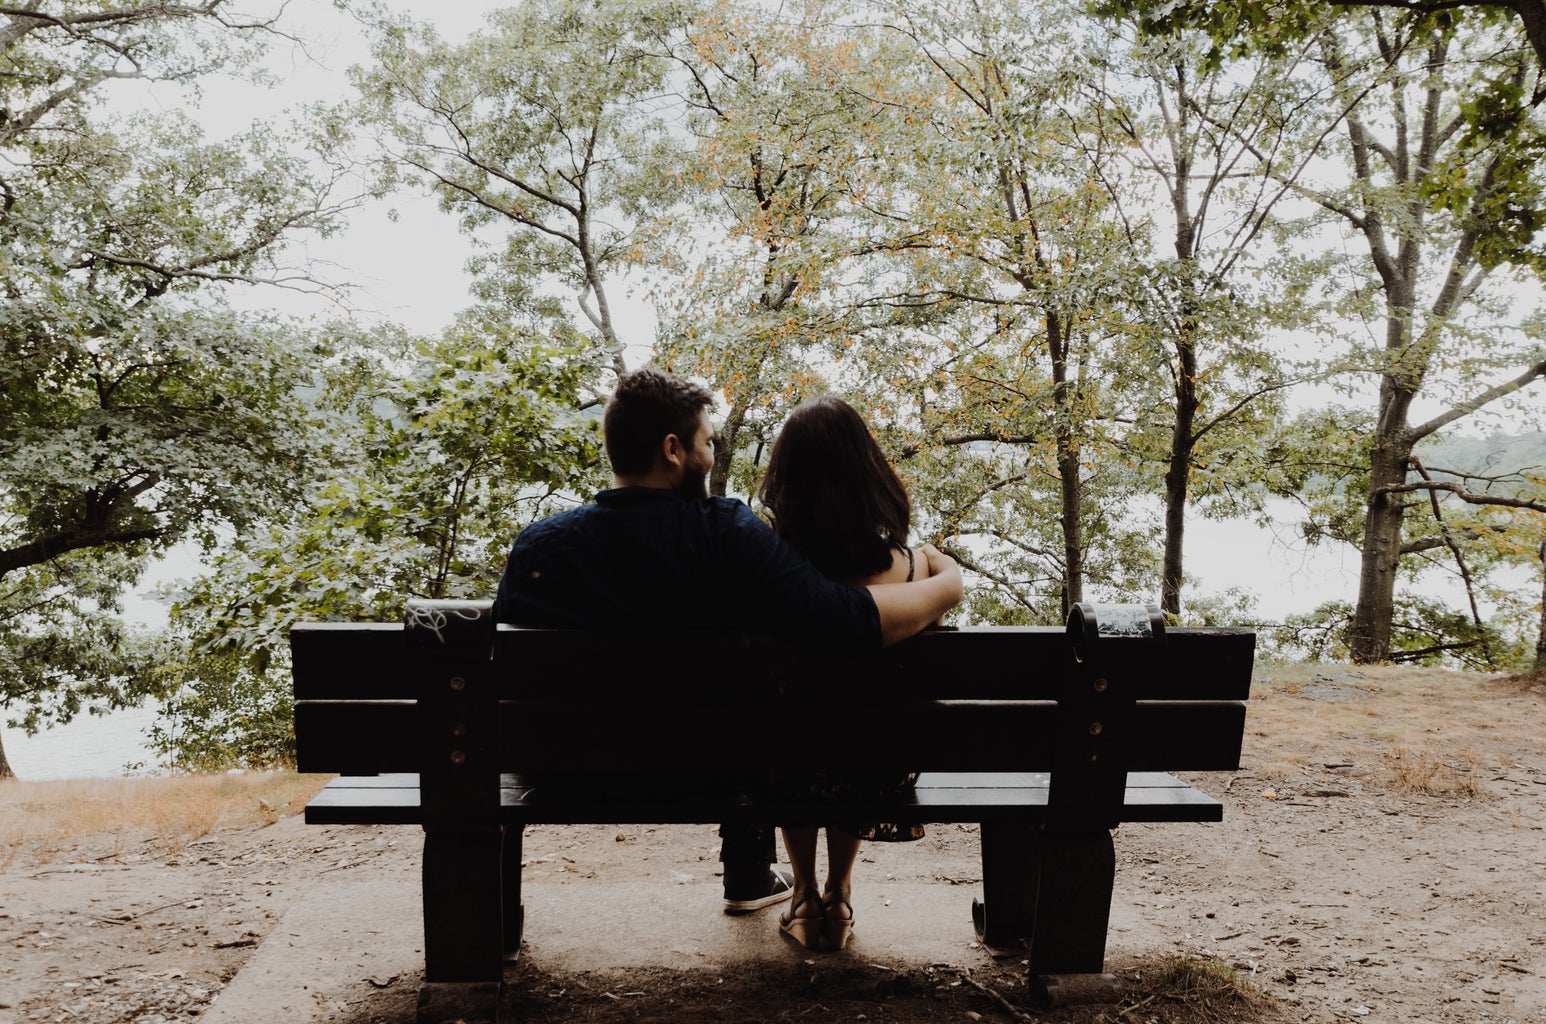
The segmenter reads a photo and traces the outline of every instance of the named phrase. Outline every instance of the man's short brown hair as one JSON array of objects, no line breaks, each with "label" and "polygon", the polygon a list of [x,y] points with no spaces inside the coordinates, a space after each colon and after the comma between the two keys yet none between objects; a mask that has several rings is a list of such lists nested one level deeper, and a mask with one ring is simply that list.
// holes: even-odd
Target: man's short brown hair
[{"label": "man's short brown hair", "polygon": [[712,395],[700,385],[668,375],[651,368],[644,368],[623,375],[605,409],[603,423],[605,449],[614,473],[619,476],[644,476],[652,470],[657,452],[666,436],[675,433],[685,446],[691,444],[698,430],[701,411],[713,405]]}]

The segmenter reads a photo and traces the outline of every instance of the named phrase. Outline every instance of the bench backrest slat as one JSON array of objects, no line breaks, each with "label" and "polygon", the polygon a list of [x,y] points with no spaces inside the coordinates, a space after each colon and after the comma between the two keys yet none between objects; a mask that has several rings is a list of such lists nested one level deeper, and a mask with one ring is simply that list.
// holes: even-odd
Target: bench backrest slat
[{"label": "bench backrest slat", "polygon": [[[650,699],[687,704],[743,698],[754,701],[777,695],[845,693],[855,699],[1059,699],[1059,675],[1069,656],[1065,630],[1049,627],[954,629],[927,633],[880,653],[847,659],[778,646],[762,638],[701,634],[680,640],[698,663],[713,668],[676,680],[670,692],[651,692]],[[637,698],[640,684],[636,674],[608,671],[608,667],[628,664],[630,657],[660,637],[626,632],[535,630],[500,626],[494,637],[494,687],[500,698],[543,697],[557,690],[580,690],[597,702]],[[296,699],[417,700],[425,683],[405,663],[401,624],[301,623],[291,631]],[[1146,649],[1111,656],[1140,699],[1248,700],[1255,638],[1251,630],[1168,629],[1163,658]]]},{"label": "bench backrest slat", "polygon": [[[833,771],[1039,771],[1052,769],[1056,706],[1046,702],[973,701],[869,705],[841,744],[831,744],[829,736],[779,726],[799,713],[786,702],[762,706],[712,705],[696,708],[689,718],[677,706],[503,701],[498,706],[499,748],[492,758],[502,772],[566,771],[627,772],[648,765],[652,771],[699,772],[712,765],[729,772],[759,772],[775,765],[807,765]],[[406,701],[301,701],[295,706],[300,771],[357,774],[421,771],[423,755],[416,731],[415,703]],[[1139,701],[1134,709],[1125,746],[1128,771],[1228,770],[1238,768],[1245,704],[1233,701]],[[902,748],[895,737],[926,735],[927,742]],[[811,715],[832,703],[811,703]]]}]

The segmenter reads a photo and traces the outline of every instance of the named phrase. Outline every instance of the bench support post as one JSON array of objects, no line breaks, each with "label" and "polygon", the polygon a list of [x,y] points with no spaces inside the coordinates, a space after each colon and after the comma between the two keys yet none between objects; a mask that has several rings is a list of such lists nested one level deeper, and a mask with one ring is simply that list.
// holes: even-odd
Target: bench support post
[{"label": "bench support post", "polygon": [[417,1024],[439,1024],[453,1019],[471,1024],[495,1024],[504,969],[503,915],[504,905],[501,889],[503,835],[498,828],[472,832],[426,831],[423,861],[423,889],[425,936],[425,982],[420,991]]},{"label": "bench support post", "polygon": [[[1106,828],[1070,830],[1044,829],[1040,836],[1040,889],[1028,968],[1034,974],[1098,974],[1104,970],[1104,957],[1114,880],[1115,860],[1112,836]],[[1052,941],[1036,941],[1044,937]]]},{"label": "bench support post", "polygon": [[1115,856],[1110,832],[1104,828],[1060,830],[1027,823],[983,823],[980,831],[984,896],[973,904],[974,922],[981,940],[990,947],[1013,947],[1024,942],[1033,974],[1099,973],[1103,970],[1106,935],[1114,883]]},{"label": "bench support post", "polygon": [[502,827],[502,836],[500,874],[502,898],[502,951],[506,963],[514,963],[518,957],[524,923],[524,910],[521,887],[522,850],[524,827],[520,825],[507,825]]},{"label": "bench support post", "polygon": [[983,871],[983,897],[973,902],[973,917],[977,933],[984,944],[999,948],[1017,946],[1022,939],[1029,941],[1034,933],[1039,885],[1040,843],[1039,827],[1035,824],[983,822],[980,826],[980,848]]}]

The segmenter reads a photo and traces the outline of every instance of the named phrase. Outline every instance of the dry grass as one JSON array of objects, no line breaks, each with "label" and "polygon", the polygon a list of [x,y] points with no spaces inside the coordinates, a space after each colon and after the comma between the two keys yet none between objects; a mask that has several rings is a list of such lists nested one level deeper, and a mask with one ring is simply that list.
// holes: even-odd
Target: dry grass
[{"label": "dry grass", "polygon": [[1546,670],[1525,672],[1501,678],[1495,682],[1501,688],[1511,690],[1520,694],[1529,694],[1539,697],[1546,698]]},{"label": "dry grass", "polygon": [[329,777],[282,772],[139,779],[99,779],[37,782],[14,780],[0,782],[0,868],[23,856],[41,863],[66,849],[89,844],[96,860],[122,856],[131,845],[144,841],[156,852],[170,856],[218,827],[270,824],[287,814],[297,813]]},{"label": "dry grass", "polygon": [[1255,1013],[1271,1005],[1273,1001],[1244,978],[1229,964],[1217,959],[1169,955],[1156,969],[1144,971],[1129,980],[1134,1002],[1122,1011],[1123,1019],[1144,1019],[1133,1014],[1156,1003],[1186,1003],[1197,1019],[1223,1021],[1254,1019]]},{"label": "dry grass", "polygon": [[1472,773],[1478,767],[1476,760],[1463,750],[1449,758],[1442,758],[1424,751],[1415,751],[1405,748],[1397,748],[1384,755],[1382,768],[1388,779],[1388,788],[1397,793],[1475,798],[1482,793]]},{"label": "dry grass", "polygon": [[1326,765],[1341,764],[1371,786],[1394,794],[1472,797],[1481,794],[1490,769],[1517,761],[1517,751],[1530,748],[1546,728],[1546,701],[1519,682],[1492,676],[1404,666],[1318,665],[1258,666],[1247,715],[1246,763],[1255,778],[1278,785],[1318,774]]}]

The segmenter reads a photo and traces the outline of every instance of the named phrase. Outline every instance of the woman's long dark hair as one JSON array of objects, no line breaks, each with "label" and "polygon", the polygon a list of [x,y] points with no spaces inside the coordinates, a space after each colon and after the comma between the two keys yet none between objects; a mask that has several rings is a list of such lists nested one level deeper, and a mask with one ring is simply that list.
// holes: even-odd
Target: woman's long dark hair
[{"label": "woman's long dark hair", "polygon": [[838,579],[862,577],[885,571],[892,563],[892,550],[905,546],[910,523],[910,502],[905,489],[860,416],[849,404],[833,396],[820,396],[801,403],[789,414],[773,447],[758,497],[773,515],[775,529],[825,575]]}]

